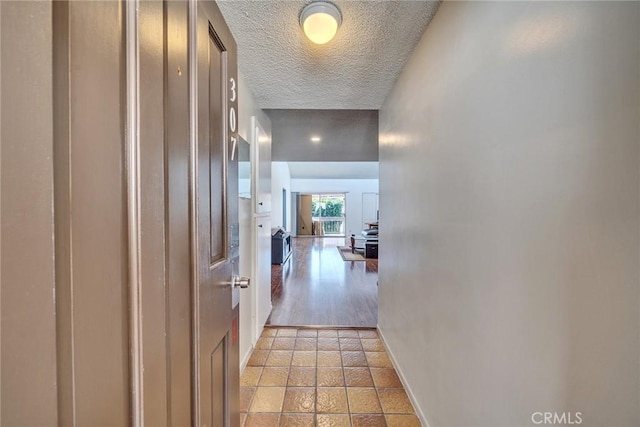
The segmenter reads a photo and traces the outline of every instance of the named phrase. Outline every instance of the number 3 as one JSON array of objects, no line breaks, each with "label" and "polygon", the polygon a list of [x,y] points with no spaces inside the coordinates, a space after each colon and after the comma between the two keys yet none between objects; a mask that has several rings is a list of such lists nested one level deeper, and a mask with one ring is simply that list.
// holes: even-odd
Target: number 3
[{"label": "number 3", "polygon": [[[230,108],[229,115],[229,123],[231,130],[231,132],[235,132],[236,130],[237,121],[235,108],[233,106]],[[230,91],[231,89],[231,95],[230,102],[234,102],[235,101],[237,96],[236,89],[236,82],[234,78],[231,78],[230,81],[231,86]]]},{"label": "number 3", "polygon": [[230,79],[231,87],[231,92],[232,94],[230,100],[231,102],[235,102],[237,94],[236,93],[236,83],[234,78],[232,78]]}]

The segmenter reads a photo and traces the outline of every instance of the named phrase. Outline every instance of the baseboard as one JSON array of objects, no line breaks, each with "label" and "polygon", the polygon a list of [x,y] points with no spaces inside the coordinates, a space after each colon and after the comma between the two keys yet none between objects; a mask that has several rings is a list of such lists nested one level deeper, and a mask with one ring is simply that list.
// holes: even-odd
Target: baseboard
[{"label": "baseboard", "polygon": [[245,367],[246,367],[249,360],[254,349],[255,344],[253,344],[248,350],[246,354],[241,358],[240,369],[240,373],[244,372]]},{"label": "baseboard", "polygon": [[[240,372],[243,372],[249,360],[257,342],[260,338],[266,325],[262,324],[256,332],[256,337],[251,339],[252,342],[250,347],[246,354],[242,357],[240,367]],[[270,305],[268,320],[270,316],[274,306]]]},{"label": "baseboard", "polygon": [[430,426],[424,413],[413,393],[404,373],[400,368],[396,358],[391,350],[387,344],[385,339],[384,334],[379,325],[378,326],[378,332],[388,354],[393,364],[407,394],[410,400],[423,427],[428,427]]}]

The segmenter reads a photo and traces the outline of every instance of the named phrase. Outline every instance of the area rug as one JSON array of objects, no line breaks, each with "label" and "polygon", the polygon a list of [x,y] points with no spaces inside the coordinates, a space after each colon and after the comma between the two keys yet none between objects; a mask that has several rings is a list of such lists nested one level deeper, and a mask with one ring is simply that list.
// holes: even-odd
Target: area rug
[{"label": "area rug", "polygon": [[338,250],[340,254],[344,261],[367,261],[367,258],[364,257],[363,254],[356,252],[357,253],[352,253],[350,247],[337,247]]}]

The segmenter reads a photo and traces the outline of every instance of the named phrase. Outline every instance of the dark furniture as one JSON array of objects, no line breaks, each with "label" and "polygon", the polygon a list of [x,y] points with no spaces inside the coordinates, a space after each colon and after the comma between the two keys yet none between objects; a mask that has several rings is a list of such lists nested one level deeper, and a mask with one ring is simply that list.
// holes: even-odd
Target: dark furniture
[{"label": "dark furniture", "polygon": [[[363,253],[365,258],[378,258],[378,232],[377,223],[375,223],[375,227],[372,227],[371,224],[367,223],[371,227],[361,231],[361,236],[357,237],[354,233],[350,236],[350,244],[352,253],[359,252]],[[364,244],[364,247],[359,245]]]},{"label": "dark furniture", "polygon": [[366,258],[378,258],[378,242],[377,240],[375,241],[365,241],[365,245],[364,256]]},{"label": "dark furniture", "polygon": [[271,250],[271,259],[272,265],[276,265],[283,264],[288,258],[292,254],[291,238],[290,234],[281,229],[277,229],[272,235]]}]

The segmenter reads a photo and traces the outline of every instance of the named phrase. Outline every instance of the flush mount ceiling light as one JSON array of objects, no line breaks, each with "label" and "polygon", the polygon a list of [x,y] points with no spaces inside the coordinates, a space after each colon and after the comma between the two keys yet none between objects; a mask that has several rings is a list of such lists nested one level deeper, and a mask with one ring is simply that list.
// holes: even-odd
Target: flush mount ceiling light
[{"label": "flush mount ceiling light", "polygon": [[311,141],[316,143],[321,141],[321,138],[318,136],[312,136],[310,139]]},{"label": "flush mount ceiling light", "polygon": [[320,44],[324,44],[330,41],[335,35],[342,21],[342,17],[339,9],[334,5],[328,2],[318,1],[310,4],[303,8],[300,14],[299,20],[305,34],[313,43]]}]

